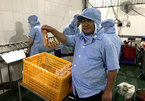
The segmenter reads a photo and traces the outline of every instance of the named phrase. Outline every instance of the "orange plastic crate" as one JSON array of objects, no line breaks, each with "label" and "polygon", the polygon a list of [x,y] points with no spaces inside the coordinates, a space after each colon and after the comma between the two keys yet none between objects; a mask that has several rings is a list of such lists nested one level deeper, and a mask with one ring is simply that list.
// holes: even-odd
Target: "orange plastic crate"
[{"label": "orange plastic crate", "polygon": [[61,77],[55,74],[56,69],[57,70],[59,70],[62,68],[66,65],[72,65],[72,63],[68,61],[62,59],[47,53],[42,53],[37,55],[23,59],[23,78],[22,83],[26,86],[32,89],[37,92],[41,95],[47,98],[51,101],[61,101],[72,91],[72,87],[71,72],[68,72],[66,76]]}]

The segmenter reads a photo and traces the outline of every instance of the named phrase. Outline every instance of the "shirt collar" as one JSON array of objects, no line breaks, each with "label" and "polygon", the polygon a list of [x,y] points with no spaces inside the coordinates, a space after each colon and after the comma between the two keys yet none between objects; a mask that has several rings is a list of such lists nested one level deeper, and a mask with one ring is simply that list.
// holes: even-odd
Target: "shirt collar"
[{"label": "shirt collar", "polygon": [[89,44],[93,42],[95,40],[102,40],[103,36],[104,38],[104,34],[101,30],[98,32],[90,35],[86,35],[82,30],[82,34],[81,32],[80,37],[82,40],[87,40],[87,44]]}]

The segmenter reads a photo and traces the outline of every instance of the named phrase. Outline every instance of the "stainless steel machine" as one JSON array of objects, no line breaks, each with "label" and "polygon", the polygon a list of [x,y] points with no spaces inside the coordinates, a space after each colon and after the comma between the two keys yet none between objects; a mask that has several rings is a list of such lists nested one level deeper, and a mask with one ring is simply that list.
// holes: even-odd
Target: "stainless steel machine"
[{"label": "stainless steel machine", "polygon": [[[1,79],[0,86],[0,91],[1,89],[3,93],[8,90],[9,90],[13,89],[16,84],[17,86],[17,81],[13,81],[12,78],[12,76],[10,70],[10,66],[17,62],[21,61],[21,60],[27,56],[25,55],[24,51],[28,46],[28,41],[24,41],[26,42],[11,43],[2,45],[0,45],[0,81]],[[8,74],[7,72],[9,81],[5,82],[4,81],[2,75],[3,77],[1,69],[2,70],[4,68],[7,68]]]}]

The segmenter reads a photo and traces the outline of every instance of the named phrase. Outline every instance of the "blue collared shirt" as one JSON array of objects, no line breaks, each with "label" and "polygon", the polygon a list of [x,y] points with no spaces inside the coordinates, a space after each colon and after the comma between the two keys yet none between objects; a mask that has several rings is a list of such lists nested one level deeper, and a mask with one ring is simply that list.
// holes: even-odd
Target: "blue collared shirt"
[{"label": "blue collared shirt", "polygon": [[[116,29],[114,27],[110,27],[109,29],[105,27],[104,28],[104,35],[106,35],[113,43],[116,49],[118,56],[118,58],[120,53],[122,42],[119,36],[117,35],[116,34]],[[111,21],[111,20],[110,19],[110,21]],[[109,24],[109,23],[108,22],[108,24]]]},{"label": "blue collared shirt", "polygon": [[30,32],[28,36],[34,39],[33,45],[32,45],[30,53],[30,56],[35,55],[42,52],[46,52],[46,47],[45,49],[44,42],[43,35],[41,31],[41,26],[39,25],[34,25],[36,26],[32,26]]},{"label": "blue collared shirt", "polygon": [[118,55],[118,57],[121,51],[121,48],[122,42],[119,36],[115,34],[105,34],[113,43],[116,49]]},{"label": "blue collared shirt", "polygon": [[80,98],[84,98],[92,96],[96,94],[105,89],[107,82],[107,71],[111,70],[115,70],[120,68],[118,59],[117,52],[113,44],[109,38],[107,38],[103,33],[93,38],[93,39],[91,43],[87,44],[82,37],[81,34],[76,35],[72,35],[66,36],[67,43],[72,46],[75,46],[74,59],[73,58],[72,75],[73,89],[73,93],[77,92],[77,93]]}]

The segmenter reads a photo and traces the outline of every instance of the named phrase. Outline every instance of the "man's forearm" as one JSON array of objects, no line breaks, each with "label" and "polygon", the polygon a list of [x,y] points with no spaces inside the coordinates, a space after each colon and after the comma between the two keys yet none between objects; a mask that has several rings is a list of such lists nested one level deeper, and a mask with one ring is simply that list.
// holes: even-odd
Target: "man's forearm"
[{"label": "man's forearm", "polygon": [[28,44],[28,49],[31,49],[32,44]]},{"label": "man's forearm", "polygon": [[50,32],[56,37],[58,41],[64,44],[66,44],[66,36],[62,33],[58,31],[55,29]]},{"label": "man's forearm", "polygon": [[51,32],[57,39],[58,41],[64,44],[66,44],[66,36],[65,35],[54,28],[50,26],[46,25],[43,25],[42,28],[42,30],[47,30],[47,32]]},{"label": "man's forearm", "polygon": [[27,51],[29,55],[30,53],[30,51],[34,41],[34,39],[30,37],[29,40],[28,47]]},{"label": "man's forearm", "polygon": [[117,70],[111,70],[113,71],[108,71],[108,78],[106,87],[105,91],[112,91],[114,84],[116,80],[117,74]]},{"label": "man's forearm", "polygon": [[104,92],[102,96],[102,101],[112,101],[112,91],[114,84],[116,80],[117,72],[117,70],[111,70],[113,71],[108,71],[108,78],[106,87]]}]

